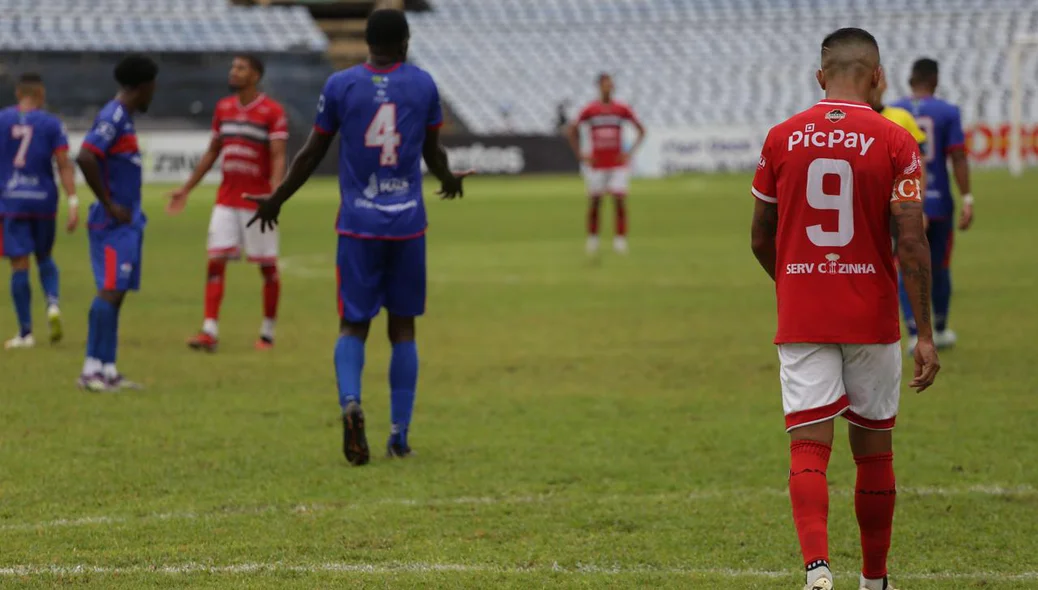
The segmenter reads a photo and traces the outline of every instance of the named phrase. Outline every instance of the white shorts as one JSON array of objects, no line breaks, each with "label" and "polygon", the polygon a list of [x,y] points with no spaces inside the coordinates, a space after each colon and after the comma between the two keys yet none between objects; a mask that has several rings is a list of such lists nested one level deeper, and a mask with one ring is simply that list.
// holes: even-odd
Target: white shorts
[{"label": "white shorts", "polygon": [[251,227],[246,227],[255,212],[247,209],[233,208],[217,204],[213,209],[209,227],[207,249],[210,258],[240,259],[243,250],[248,261],[263,264],[276,263],[279,252],[279,236],[276,228],[262,233],[258,222]]},{"label": "white shorts", "polygon": [[899,407],[902,364],[900,343],[866,345],[793,343],[779,345],[780,377],[787,432],[800,427],[826,421],[842,415],[854,425],[871,430],[889,430],[893,428]]},{"label": "white shorts", "polygon": [[583,171],[588,197],[598,197],[609,194],[619,197],[625,197],[629,190],[628,168],[624,167],[597,169],[585,167]]}]

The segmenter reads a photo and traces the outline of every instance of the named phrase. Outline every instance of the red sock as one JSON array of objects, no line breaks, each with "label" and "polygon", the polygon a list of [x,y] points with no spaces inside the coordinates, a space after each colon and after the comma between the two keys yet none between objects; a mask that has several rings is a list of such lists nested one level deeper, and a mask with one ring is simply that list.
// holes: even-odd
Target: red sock
[{"label": "red sock", "polygon": [[891,542],[892,526],[896,496],[896,488],[892,452],[873,455],[855,457],[857,468],[857,476],[855,494],[855,510],[860,531],[863,560],[862,574],[868,579],[880,579],[887,575],[887,558]]},{"label": "red sock", "polygon": [[601,198],[597,196],[594,196],[589,198],[589,207],[587,223],[587,228],[588,234],[593,236],[598,234],[599,214]]},{"label": "red sock", "polygon": [[213,259],[208,262],[206,287],[205,292],[205,319],[218,320],[219,313],[224,291],[226,265],[226,261]]},{"label": "red sock", "polygon": [[264,280],[263,293],[264,317],[271,320],[276,319],[279,300],[280,288],[280,283],[277,266],[275,265],[264,265],[260,267]]},{"label": "red sock", "polygon": [[627,220],[625,200],[623,197],[614,197],[616,225],[616,236],[626,236],[627,226]]},{"label": "red sock", "polygon": [[832,447],[823,443],[806,440],[794,440],[790,445],[791,463],[789,485],[793,516],[805,564],[809,569],[812,564],[822,561],[827,565],[829,557],[828,550],[827,525],[829,500],[826,472]]}]

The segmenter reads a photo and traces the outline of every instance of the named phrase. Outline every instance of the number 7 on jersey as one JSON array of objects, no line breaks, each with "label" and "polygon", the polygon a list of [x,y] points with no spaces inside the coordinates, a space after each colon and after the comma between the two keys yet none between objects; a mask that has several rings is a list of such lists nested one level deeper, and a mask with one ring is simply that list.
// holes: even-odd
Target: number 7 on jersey
[{"label": "number 7 on jersey", "polygon": [[396,128],[396,104],[388,102],[380,105],[365,133],[365,147],[381,148],[380,161],[380,166],[387,167],[397,166],[398,161],[398,148],[401,144],[401,137]]}]

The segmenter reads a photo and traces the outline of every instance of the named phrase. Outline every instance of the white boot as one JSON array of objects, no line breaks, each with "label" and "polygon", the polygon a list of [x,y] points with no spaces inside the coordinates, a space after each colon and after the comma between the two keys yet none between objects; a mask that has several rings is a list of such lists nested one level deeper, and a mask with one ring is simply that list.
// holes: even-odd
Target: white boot
[{"label": "white boot", "polygon": [[586,246],[586,251],[589,256],[593,256],[597,255],[599,248],[599,239],[597,235],[591,235],[587,237]]},{"label": "white boot", "polygon": [[615,236],[613,242],[613,247],[615,252],[619,254],[627,254],[629,250],[627,239],[623,236]]}]

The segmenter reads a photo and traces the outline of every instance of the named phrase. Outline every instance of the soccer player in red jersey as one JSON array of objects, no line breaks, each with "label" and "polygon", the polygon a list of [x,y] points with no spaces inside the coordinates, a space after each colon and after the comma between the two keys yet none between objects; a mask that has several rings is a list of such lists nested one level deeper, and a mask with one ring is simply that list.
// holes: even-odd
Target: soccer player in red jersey
[{"label": "soccer player in red jersey", "polygon": [[881,76],[879,49],[873,36],[861,29],[847,28],[832,33],[823,40],[817,79],[827,98],[771,129],[765,141],[751,191],[756,198],[752,229],[752,247],[759,263],[775,281],[778,307],[777,343],[786,427],[792,441],[789,486],[794,520],[807,572],[806,590],[832,590],[833,579],[829,564],[827,525],[829,500],[826,476],[836,417],[842,415],[850,422],[849,439],[857,467],[855,506],[863,554],[860,587],[867,590],[888,590],[887,569],[896,491],[892,459],[892,432],[900,401],[901,359],[897,277],[890,245],[892,225],[898,236],[898,256],[920,331],[911,386],[921,392],[932,384],[940,367],[933,339],[930,312],[931,269],[919,181],[923,169],[917,143],[907,131],[872,110],[866,102]]},{"label": "soccer player in red jersey", "polygon": [[[581,161],[589,199],[587,252],[592,255],[596,254],[599,246],[598,231],[599,213],[602,197],[607,194],[613,195],[616,220],[614,248],[618,253],[626,253],[628,249],[626,208],[625,199],[629,188],[628,165],[634,153],[644,140],[645,129],[631,108],[626,104],[613,99],[614,84],[611,75],[604,73],[598,76],[600,98],[585,106],[574,123],[568,127],[567,134],[571,147]],[[622,133],[625,121],[631,123],[637,131],[637,137],[629,151],[624,150]],[[587,124],[590,130],[591,152],[586,154],[581,148],[579,130],[580,124]]]},{"label": "soccer player in red jersey", "polygon": [[266,194],[281,183],[286,167],[287,120],[282,106],[258,90],[264,71],[263,62],[252,56],[234,57],[229,76],[229,86],[236,93],[219,101],[214,112],[210,145],[188,181],[170,194],[169,213],[176,214],[183,210],[190,192],[203,178],[222,154],[222,180],[208,230],[208,264],[203,328],[188,344],[191,348],[211,352],[216,350],[218,342],[218,316],[224,292],[224,283],[227,261],[240,258],[243,250],[248,261],[259,265],[263,281],[263,302],[264,316],[256,348],[262,350],[272,348],[280,289],[277,261],[279,249],[279,238],[276,230],[263,233],[258,226],[249,228],[247,224],[257,206],[244,198],[244,194]]}]

